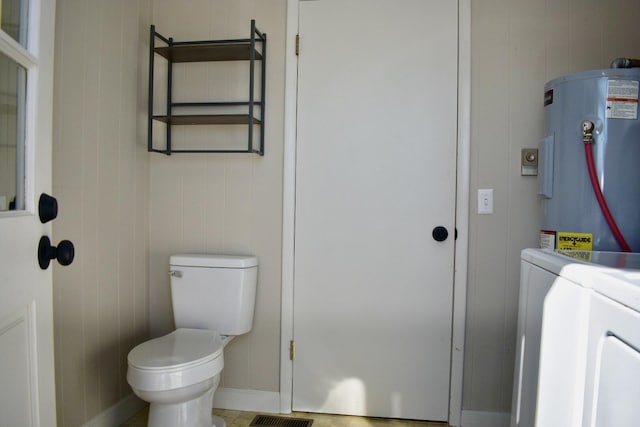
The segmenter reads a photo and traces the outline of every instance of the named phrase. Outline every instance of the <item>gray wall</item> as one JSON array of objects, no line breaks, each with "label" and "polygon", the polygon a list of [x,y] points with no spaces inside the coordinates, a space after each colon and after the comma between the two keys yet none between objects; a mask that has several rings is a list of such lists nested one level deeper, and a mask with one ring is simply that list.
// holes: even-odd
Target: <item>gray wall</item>
[{"label": "gray wall", "polygon": [[[250,34],[250,20],[255,17],[257,27],[268,35],[268,53],[266,94],[265,157],[254,154],[202,154],[150,155],[149,275],[150,279],[150,315],[152,335],[163,334],[173,329],[168,270],[169,255],[174,253],[195,252],[257,255],[259,262],[258,290],[253,330],[250,334],[238,337],[225,349],[225,365],[221,386],[233,388],[272,391],[279,391],[280,303],[283,149],[285,0],[190,0],[189,7],[173,0],[153,0],[153,21],[158,32],[177,41],[212,39],[247,38]],[[247,64],[216,64],[211,65],[191,64],[174,67],[174,95],[176,100],[244,100],[248,95]],[[199,144],[214,140],[226,129],[201,127],[177,129],[174,133],[174,142]]]},{"label": "gray wall", "polygon": [[[543,136],[543,87],[548,80],[571,72],[608,67],[612,59],[619,56],[640,56],[640,3],[636,0],[597,1],[555,0],[484,0],[472,1],[471,32],[472,71],[471,116],[471,182],[469,268],[466,344],[463,403],[465,409],[509,413],[511,402],[519,273],[519,253],[522,248],[538,246],[539,212],[535,178],[520,176],[520,148],[535,147]],[[478,188],[494,188],[494,215],[476,215],[476,194]]]},{"label": "gray wall", "polygon": [[131,393],[125,379],[127,353],[134,345],[148,337],[148,164],[145,140],[146,94],[145,86],[138,83],[146,80],[146,66],[140,55],[148,38],[150,2],[145,0],[58,0],[56,23],[53,156],[53,193],[59,202],[59,217],[53,223],[53,242],[68,238],[75,244],[76,258],[70,267],[61,267],[54,262],[54,321],[56,388],[58,425],[66,427],[78,426],[109,408]]}]

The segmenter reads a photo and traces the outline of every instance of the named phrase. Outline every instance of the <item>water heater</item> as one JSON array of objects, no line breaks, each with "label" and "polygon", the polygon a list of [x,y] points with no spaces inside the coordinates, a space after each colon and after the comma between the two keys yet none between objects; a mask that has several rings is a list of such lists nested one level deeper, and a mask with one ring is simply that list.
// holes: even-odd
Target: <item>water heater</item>
[{"label": "water heater", "polygon": [[[544,101],[545,123],[545,137],[540,146],[540,170],[538,178],[538,192],[542,197],[543,218],[540,237],[542,248],[614,251],[623,251],[619,235],[623,237],[632,251],[640,253],[640,122],[638,116],[638,100],[640,68],[612,69],[576,73],[552,80],[545,85]],[[588,156],[592,157],[593,171],[589,173]],[[595,186],[602,194],[599,200]]]}]

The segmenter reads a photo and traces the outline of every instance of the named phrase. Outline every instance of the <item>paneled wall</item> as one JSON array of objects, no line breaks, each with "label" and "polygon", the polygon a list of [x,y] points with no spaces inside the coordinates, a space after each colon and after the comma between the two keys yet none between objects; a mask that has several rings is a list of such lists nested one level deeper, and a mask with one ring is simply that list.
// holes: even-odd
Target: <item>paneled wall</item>
[{"label": "paneled wall", "polygon": [[[604,2],[596,0],[484,0],[472,3],[471,32],[472,71],[471,142],[471,199],[468,297],[463,407],[472,411],[510,412],[517,313],[520,249],[538,245],[539,211],[535,177],[520,177],[520,148],[536,147],[543,136],[543,87],[547,81],[565,74],[591,69],[607,68],[613,58],[623,56],[640,57],[640,3],[636,0],[617,0]],[[476,193],[477,188],[494,188],[495,206],[493,215],[476,215]]]},{"label": "paneled wall", "polygon": [[68,427],[80,426],[132,393],[125,379],[127,353],[134,345],[148,338],[148,155],[146,151],[146,66],[147,36],[151,6],[149,0],[57,0],[53,158],[53,193],[59,201],[59,217],[53,222],[53,240],[70,239],[75,243],[76,259],[70,267],[54,266],[54,318],[58,425]]},{"label": "paneled wall", "polygon": [[[259,260],[259,274],[254,326],[250,334],[235,339],[225,350],[225,368],[222,381],[222,387],[271,391],[279,391],[279,364],[283,139],[285,0],[191,0],[188,7],[174,0],[153,0],[153,21],[158,32],[177,41],[240,38],[248,38],[250,34],[250,20],[255,17],[257,27],[268,35],[268,51],[266,92],[265,157],[254,154],[177,154],[169,156],[154,153],[150,159],[149,265],[151,334],[155,336],[166,333],[173,328],[168,271],[169,254],[189,252],[243,254],[255,254]],[[218,64],[209,66],[198,64],[176,66],[174,70],[174,88],[175,100],[246,100],[248,95],[247,64]],[[202,127],[198,129],[174,129],[174,139],[177,144],[214,142],[225,136],[226,129]]]}]

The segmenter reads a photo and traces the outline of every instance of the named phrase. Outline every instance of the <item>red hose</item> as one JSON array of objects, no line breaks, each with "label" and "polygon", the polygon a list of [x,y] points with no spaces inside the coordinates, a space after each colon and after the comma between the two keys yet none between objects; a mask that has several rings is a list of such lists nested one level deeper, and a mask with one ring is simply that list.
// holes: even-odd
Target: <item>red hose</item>
[{"label": "red hose", "polygon": [[628,245],[609,209],[600,187],[597,177],[592,148],[593,143],[585,143],[585,153],[589,176],[596,198],[607,223],[611,231],[623,252],[631,252],[630,246]]}]

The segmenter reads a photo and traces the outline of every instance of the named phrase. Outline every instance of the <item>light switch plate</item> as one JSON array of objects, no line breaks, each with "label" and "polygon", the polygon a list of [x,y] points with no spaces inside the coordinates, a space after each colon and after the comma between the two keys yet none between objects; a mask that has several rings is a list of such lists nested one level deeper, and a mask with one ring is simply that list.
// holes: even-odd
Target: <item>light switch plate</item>
[{"label": "light switch plate", "polygon": [[478,214],[493,214],[493,189],[478,189]]}]

